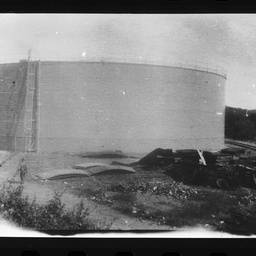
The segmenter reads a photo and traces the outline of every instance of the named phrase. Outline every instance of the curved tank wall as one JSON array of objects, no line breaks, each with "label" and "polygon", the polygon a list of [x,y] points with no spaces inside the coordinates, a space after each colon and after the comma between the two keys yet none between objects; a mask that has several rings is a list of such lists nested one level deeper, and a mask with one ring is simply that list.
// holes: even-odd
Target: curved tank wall
[{"label": "curved tank wall", "polygon": [[25,149],[25,140],[24,123],[25,107],[26,89],[26,85],[27,63],[18,63],[0,64],[0,150],[9,150],[13,151],[17,150],[21,150],[21,151]]},{"label": "curved tank wall", "polygon": [[93,62],[41,62],[40,91],[39,151],[65,151],[80,152],[104,150],[121,150],[125,152],[147,153],[158,147],[175,149],[196,148],[207,150],[218,150],[224,146],[224,106],[225,78],[217,74],[189,69],[164,66],[133,64]]}]

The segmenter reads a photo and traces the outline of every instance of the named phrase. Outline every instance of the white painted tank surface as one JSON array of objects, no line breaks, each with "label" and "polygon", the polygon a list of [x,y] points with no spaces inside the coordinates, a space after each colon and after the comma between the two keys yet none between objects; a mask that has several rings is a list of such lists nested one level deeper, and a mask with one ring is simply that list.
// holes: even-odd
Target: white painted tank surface
[{"label": "white painted tank surface", "polygon": [[216,71],[146,64],[103,62],[66,62],[42,61],[40,76],[40,91],[39,146],[39,151],[64,151],[79,152],[107,150],[121,150],[125,152],[147,153],[156,148],[187,149],[193,148],[207,150],[218,150],[224,146],[224,126],[225,86],[226,78],[224,74]]}]

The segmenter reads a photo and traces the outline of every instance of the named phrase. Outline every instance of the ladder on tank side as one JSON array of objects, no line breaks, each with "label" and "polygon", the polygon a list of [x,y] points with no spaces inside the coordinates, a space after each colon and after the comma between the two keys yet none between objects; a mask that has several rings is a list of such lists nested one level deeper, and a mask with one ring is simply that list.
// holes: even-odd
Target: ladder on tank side
[{"label": "ladder on tank side", "polygon": [[35,142],[33,142],[33,115],[33,111],[34,103],[33,105],[34,100],[35,82],[36,61],[31,61],[30,58],[30,53],[29,51],[28,64],[27,72],[26,93],[25,116],[24,122],[25,138],[25,151],[35,151]]}]

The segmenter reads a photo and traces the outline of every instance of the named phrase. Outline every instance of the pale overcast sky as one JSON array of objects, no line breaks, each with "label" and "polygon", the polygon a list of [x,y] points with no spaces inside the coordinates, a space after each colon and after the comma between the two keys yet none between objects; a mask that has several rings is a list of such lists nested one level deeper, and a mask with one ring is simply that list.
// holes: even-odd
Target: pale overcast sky
[{"label": "pale overcast sky", "polygon": [[33,48],[35,54],[41,58],[52,55],[64,57],[100,56],[104,53],[110,55],[129,55],[146,57],[171,59],[175,56],[202,61],[221,66],[227,70],[226,105],[256,110],[256,15],[238,14],[209,14],[205,15],[197,14],[187,15],[161,14],[128,14],[106,14],[102,15],[90,14],[79,15],[73,14],[27,14],[0,14],[0,61],[8,57],[12,58],[16,53],[26,53],[29,48]]}]

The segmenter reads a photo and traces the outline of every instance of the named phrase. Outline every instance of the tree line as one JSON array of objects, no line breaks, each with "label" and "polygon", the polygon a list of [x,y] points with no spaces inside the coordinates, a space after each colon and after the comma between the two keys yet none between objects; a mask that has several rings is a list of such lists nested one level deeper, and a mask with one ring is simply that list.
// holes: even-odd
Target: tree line
[{"label": "tree line", "polygon": [[256,110],[250,110],[226,106],[225,111],[225,137],[228,138],[238,140],[255,140],[256,138]]}]

